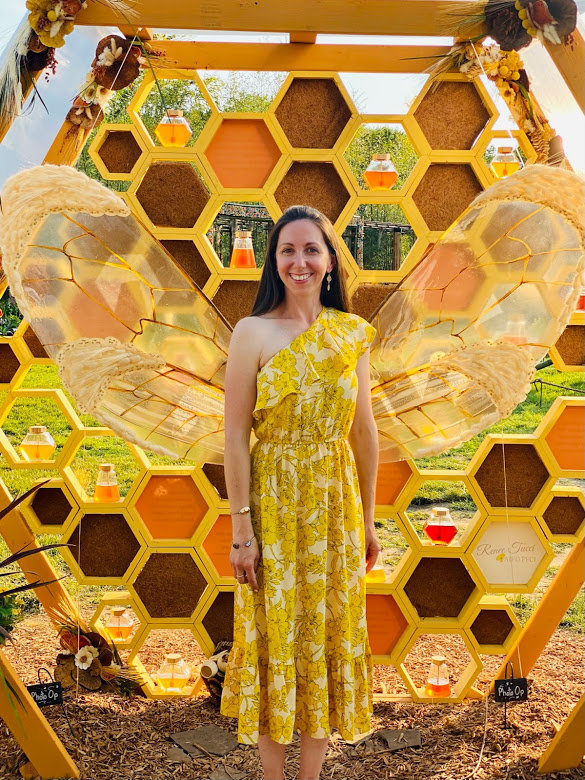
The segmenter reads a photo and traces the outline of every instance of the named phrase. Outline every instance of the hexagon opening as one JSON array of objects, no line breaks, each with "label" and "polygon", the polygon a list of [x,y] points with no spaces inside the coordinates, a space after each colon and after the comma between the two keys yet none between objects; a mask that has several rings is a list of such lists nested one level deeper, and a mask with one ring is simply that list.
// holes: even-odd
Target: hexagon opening
[{"label": "hexagon opening", "polygon": [[494,443],[475,473],[475,478],[490,505],[494,507],[530,507],[549,477],[548,471],[532,443]]},{"label": "hexagon opening", "polygon": [[223,465],[207,463],[203,465],[202,470],[208,480],[214,488],[217,493],[219,498],[223,500],[227,500],[227,490]]},{"label": "hexagon opening", "polygon": [[[427,545],[443,546],[440,541],[433,542],[424,530],[424,525],[432,519],[434,507],[447,507],[450,512],[451,518],[458,530],[447,546],[456,547],[461,545],[476,517],[477,507],[463,481],[425,480],[413,497],[407,511],[407,515],[410,522],[421,541]],[[428,533],[433,534],[432,524]]]},{"label": "hexagon opening", "polygon": [[40,525],[58,526],[64,524],[75,505],[70,500],[64,491],[59,487],[52,487],[48,486],[39,488],[34,495],[31,505]]},{"label": "hexagon opening", "polygon": [[0,346],[0,383],[4,383],[9,384],[12,380],[20,367],[20,361],[12,349],[11,345],[7,343],[2,343]]},{"label": "hexagon opening", "polygon": [[550,430],[545,439],[560,469],[579,471],[583,471],[583,452],[585,445],[585,406],[565,406]]},{"label": "hexagon opening", "polygon": [[157,673],[163,664],[165,655],[171,653],[179,653],[189,668],[190,674],[186,681],[180,681],[180,685],[191,686],[200,678],[199,670],[202,664],[207,660],[207,656],[198,643],[190,629],[150,629],[144,640],[140,645],[137,656],[152,679],[156,693],[164,693],[166,688],[164,680],[162,687],[157,678]]},{"label": "hexagon opening", "polygon": [[180,619],[189,618],[195,610],[206,587],[207,582],[191,555],[185,552],[170,553],[152,552],[133,582],[134,588],[151,618],[169,618]]},{"label": "hexagon opening", "polygon": [[155,227],[193,228],[209,198],[209,194],[193,163],[183,161],[153,161],[144,175],[134,195]]},{"label": "hexagon opening", "polygon": [[122,514],[87,514],[82,517],[67,541],[70,546],[70,553],[86,577],[113,578],[123,578],[140,548],[139,542]]},{"label": "hexagon opening", "polygon": [[211,272],[204,259],[193,241],[189,240],[180,240],[160,240],[163,246],[181,269],[200,289],[204,287],[210,276]]},{"label": "hexagon opening", "polygon": [[381,580],[381,572],[375,575],[370,572],[366,573],[366,584],[370,583],[378,585],[384,582],[389,583],[393,580],[394,573],[401,562],[406,559],[409,549],[409,543],[402,531],[400,526],[392,516],[387,515],[383,517],[376,517],[374,521],[380,543],[382,548],[379,555],[378,561],[384,568],[385,579]]},{"label": "hexagon opening", "polygon": [[220,126],[205,150],[205,154],[219,180],[222,187],[231,188],[259,188],[263,186],[281,156],[280,150],[263,119],[223,118]]},{"label": "hexagon opening", "polygon": [[444,231],[458,218],[471,202],[483,189],[471,166],[465,163],[431,163],[420,181],[413,194],[413,199],[430,231]]},{"label": "hexagon opening", "polygon": [[274,223],[267,208],[261,201],[249,200],[223,203],[206,235],[218,260],[219,265],[226,268],[230,267],[237,231],[250,231],[254,254],[255,268],[261,268],[264,263],[268,242],[268,235]]},{"label": "hexagon opening", "polygon": [[12,445],[18,453],[19,458],[24,458],[19,446],[27,433],[31,425],[45,426],[49,434],[53,437],[56,447],[48,460],[55,461],[72,431],[72,427],[56,401],[49,396],[19,396],[14,403],[1,427]]},{"label": "hexagon opening", "polygon": [[103,436],[87,436],[83,441],[70,465],[71,470],[82,488],[90,499],[94,498],[96,482],[100,464],[109,463],[114,465],[121,498],[125,496],[139,474],[141,469],[127,443],[121,437]]},{"label": "hexagon opening", "polygon": [[485,645],[500,646],[504,644],[512,631],[514,630],[514,624],[507,612],[503,609],[481,609],[471,626],[470,630],[479,645]]},{"label": "hexagon opening", "polygon": [[283,212],[292,205],[303,203],[319,210],[334,224],[349,200],[350,195],[345,185],[334,166],[332,162],[294,161],[275,190],[275,199]]},{"label": "hexagon opening", "polygon": [[513,586],[524,587],[529,584],[547,552],[531,521],[489,521],[475,539],[471,551],[472,556],[488,584],[494,587]]},{"label": "hexagon opening", "polygon": [[233,578],[233,571],[229,559],[229,553],[233,536],[231,515],[223,514],[218,516],[212,527],[206,536],[202,543],[202,547],[208,554],[219,577],[229,577]]},{"label": "hexagon opening", "polygon": [[211,638],[215,647],[220,641],[233,641],[234,599],[234,594],[230,591],[222,591],[217,593],[211,605],[207,611],[201,622]]},{"label": "hexagon opening", "polygon": [[393,596],[389,594],[366,594],[366,615],[371,652],[375,655],[390,655],[398,642],[408,627],[408,622],[400,607]]},{"label": "hexagon opening", "polygon": [[195,81],[184,79],[159,79],[159,84],[163,93],[172,94],[173,105],[165,106],[161,101],[160,94],[157,88],[152,88],[138,113],[154,144],[161,145],[154,133],[155,129],[164,116],[167,108],[181,109],[192,130],[192,134],[185,146],[190,148],[198,138],[211,114],[211,108]]},{"label": "hexagon opening", "polygon": [[460,635],[454,634],[423,634],[418,637],[405,658],[403,666],[422,697],[430,695],[426,690],[426,682],[429,674],[432,656],[442,656],[446,658],[449,678],[450,692],[445,696],[454,695],[457,684],[468,670],[470,665],[474,660]]},{"label": "hexagon opening", "polygon": [[404,591],[420,618],[457,618],[477,587],[463,561],[457,558],[440,558],[422,557],[404,587]]},{"label": "hexagon opening", "polygon": [[142,151],[132,132],[128,130],[121,130],[109,130],[97,153],[110,173],[115,174],[119,173],[126,174],[130,173],[141,155]]},{"label": "hexagon opening", "polygon": [[208,509],[208,505],[190,475],[151,475],[141,491],[135,506],[138,513],[153,539],[176,539],[187,540],[193,535]]},{"label": "hexagon opening", "polygon": [[365,270],[386,271],[397,271],[408,255],[416,240],[416,235],[401,207],[396,204],[374,204],[363,204],[358,207],[344,231],[342,237],[359,267]]},{"label": "hexagon opening", "polygon": [[332,148],[351,117],[351,111],[335,80],[331,78],[310,78],[294,77],[276,109],[275,114],[292,148],[312,148],[327,149]]},{"label": "hexagon opening", "polygon": [[585,520],[585,510],[579,499],[575,496],[554,496],[543,514],[543,520],[552,535],[573,535],[577,533]]},{"label": "hexagon opening", "polygon": [[418,156],[403,126],[398,123],[363,123],[359,127],[351,142],[345,151],[344,156],[355,177],[359,187],[363,190],[370,191],[370,187],[364,179],[363,175],[372,159],[372,154],[388,153],[398,174],[398,178],[392,187],[385,191],[389,193],[400,190],[417,163]]},{"label": "hexagon opening", "polygon": [[486,108],[474,84],[468,81],[452,81],[446,80],[433,83],[414,112],[414,117],[433,150],[466,150],[471,148],[490,118],[490,114]]},{"label": "hexagon opening", "polygon": [[249,315],[256,297],[259,283],[257,279],[242,280],[234,279],[223,279],[220,284],[213,298],[213,302],[221,312],[233,328],[238,320]]}]

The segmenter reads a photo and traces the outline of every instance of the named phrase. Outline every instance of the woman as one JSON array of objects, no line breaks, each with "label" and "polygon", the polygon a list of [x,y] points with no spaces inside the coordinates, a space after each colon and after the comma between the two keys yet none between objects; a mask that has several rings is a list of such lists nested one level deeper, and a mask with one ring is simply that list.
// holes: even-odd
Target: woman
[{"label": "woman", "polygon": [[[285,745],[292,741],[294,729],[301,730],[299,780],[315,780],[319,775],[333,726],[348,742],[371,730],[372,670],[365,615],[365,574],[374,564],[380,549],[374,526],[375,484],[378,456],[377,433],[370,402],[369,347],[376,330],[358,315],[350,314],[338,240],[328,219],[312,208],[294,205],[273,226],[253,314],[239,321],[233,331],[226,370],[225,473],[234,532],[230,559],[236,582],[233,644],[226,671],[221,706],[223,715],[238,717],[238,741],[258,745],[266,780],[284,779]],[[251,427],[258,439],[250,452]]]}]

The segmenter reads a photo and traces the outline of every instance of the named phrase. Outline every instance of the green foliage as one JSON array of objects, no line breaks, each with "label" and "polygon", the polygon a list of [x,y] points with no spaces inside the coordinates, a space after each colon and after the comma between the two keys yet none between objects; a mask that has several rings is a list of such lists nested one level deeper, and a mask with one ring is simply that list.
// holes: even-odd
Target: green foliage
[{"label": "green foliage", "polygon": [[[9,632],[13,629],[15,622],[22,617],[16,615],[16,597],[12,596],[4,597],[0,596],[0,627]],[[4,636],[0,632],[0,647],[4,644],[5,640]]]},{"label": "green foliage", "polygon": [[8,288],[0,298],[0,310],[2,313],[0,316],[0,336],[8,336],[12,335],[20,323],[22,317],[15,301],[10,294]]}]

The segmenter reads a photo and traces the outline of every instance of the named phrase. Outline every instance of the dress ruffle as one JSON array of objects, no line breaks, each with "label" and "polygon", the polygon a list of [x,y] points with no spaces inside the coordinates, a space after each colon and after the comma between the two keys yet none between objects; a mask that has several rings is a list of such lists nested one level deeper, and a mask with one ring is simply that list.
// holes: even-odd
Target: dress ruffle
[{"label": "dress ruffle", "polygon": [[[224,690],[220,707],[221,715],[238,718],[238,742],[245,744],[257,744],[258,736],[266,734],[279,744],[291,744],[295,730],[301,730],[314,738],[321,739],[327,737],[332,729],[336,729],[343,740],[352,743],[371,730],[370,714],[373,704],[373,666],[371,653],[360,655],[349,660],[322,657],[318,661],[309,663],[297,656],[294,663],[270,662],[264,669],[259,661],[251,662],[249,650],[235,645],[229,653],[230,680],[229,691]],[[327,712],[319,707],[319,697],[311,689],[311,681],[327,677]],[[285,722],[282,716],[284,702],[296,713],[293,721]],[[251,722],[250,712],[258,712],[257,722]],[[322,724],[328,722],[327,730]]]}]

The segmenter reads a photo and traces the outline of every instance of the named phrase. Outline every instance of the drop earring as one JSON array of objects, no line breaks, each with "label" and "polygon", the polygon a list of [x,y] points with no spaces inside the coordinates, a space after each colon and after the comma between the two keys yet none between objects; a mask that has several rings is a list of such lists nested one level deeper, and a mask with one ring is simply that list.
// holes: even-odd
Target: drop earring
[{"label": "drop earring", "polygon": [[327,290],[329,293],[330,289],[330,284],[332,279],[331,274],[332,273],[328,273],[326,278],[327,280]]}]

